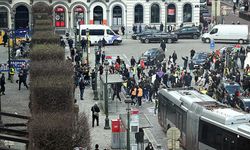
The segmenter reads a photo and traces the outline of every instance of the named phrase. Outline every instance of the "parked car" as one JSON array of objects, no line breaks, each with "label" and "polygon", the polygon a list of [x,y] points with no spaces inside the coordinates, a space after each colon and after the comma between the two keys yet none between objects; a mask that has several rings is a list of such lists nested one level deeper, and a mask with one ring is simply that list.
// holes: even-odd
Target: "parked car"
[{"label": "parked car", "polygon": [[229,94],[231,97],[231,99],[234,95],[236,91],[238,91],[242,93],[243,92],[240,85],[236,82],[228,80],[222,80],[219,84],[219,85],[216,89],[216,97],[220,102],[223,98],[224,100],[225,93]]},{"label": "parked car", "polygon": [[172,43],[177,41],[178,39],[176,34],[173,34],[164,32],[160,32],[158,33],[154,33],[150,35],[142,36],[141,35],[141,39],[140,39],[142,43],[158,42],[162,42],[160,41],[163,40],[168,43]]},{"label": "parked car", "polygon": [[203,66],[205,63],[208,57],[209,53],[203,52],[196,52],[192,59],[191,60],[193,63],[193,68],[196,68],[194,69],[199,68],[201,67],[199,66]]},{"label": "parked car", "polygon": [[139,40],[141,36],[150,35],[154,33],[162,32],[160,30],[152,29],[148,29],[140,33],[136,33],[132,34],[131,38],[132,36],[132,39],[137,40]]},{"label": "parked car", "polygon": [[149,65],[153,65],[156,64],[157,60],[158,61],[162,62],[164,60],[165,56],[164,50],[163,52],[160,48],[152,48],[144,52],[140,58],[140,60],[143,59],[145,64]]},{"label": "parked car", "polygon": [[249,112],[250,110],[250,97],[247,97],[241,96],[240,95],[238,104],[240,108],[244,111]]},{"label": "parked car", "polygon": [[178,39],[183,38],[183,39],[186,38],[190,38],[197,39],[199,38],[201,34],[198,28],[196,27],[183,27],[179,29],[174,32],[176,34],[177,34]]}]

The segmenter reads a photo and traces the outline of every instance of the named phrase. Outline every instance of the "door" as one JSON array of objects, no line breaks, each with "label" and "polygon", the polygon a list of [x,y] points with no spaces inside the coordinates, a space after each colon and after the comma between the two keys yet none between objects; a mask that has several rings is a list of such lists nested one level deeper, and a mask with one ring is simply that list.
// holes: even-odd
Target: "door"
[{"label": "door", "polygon": [[112,30],[108,29],[106,29],[107,34],[105,35],[105,39],[108,44],[113,44],[113,43],[115,39],[114,40],[115,34]]},{"label": "door", "polygon": [[29,27],[29,12],[27,7],[25,6],[19,6],[16,8],[15,21],[15,29],[26,29],[24,28],[28,29]]},{"label": "door", "polygon": [[217,41],[219,40],[218,29],[218,28],[213,28],[210,32],[210,39],[215,39],[213,40]]}]

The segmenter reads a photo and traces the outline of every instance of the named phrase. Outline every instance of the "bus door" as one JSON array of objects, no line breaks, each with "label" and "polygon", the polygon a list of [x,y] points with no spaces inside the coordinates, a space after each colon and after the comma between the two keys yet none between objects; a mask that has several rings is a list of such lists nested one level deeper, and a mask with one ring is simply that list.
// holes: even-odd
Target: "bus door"
[{"label": "bus door", "polygon": [[225,133],[223,136],[223,150],[236,150],[236,146],[237,144],[236,141],[237,143],[236,137],[233,136],[229,134]]}]

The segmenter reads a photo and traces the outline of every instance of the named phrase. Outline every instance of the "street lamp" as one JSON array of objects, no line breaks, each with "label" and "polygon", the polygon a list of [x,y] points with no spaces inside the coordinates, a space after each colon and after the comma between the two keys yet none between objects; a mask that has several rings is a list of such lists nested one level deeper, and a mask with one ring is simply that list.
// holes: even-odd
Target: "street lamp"
[{"label": "street lamp", "polygon": [[108,114],[108,92],[107,88],[108,80],[108,76],[109,64],[108,60],[105,60],[104,64],[105,66],[105,71],[106,75],[105,77],[106,79],[104,88],[105,100],[105,114],[106,116],[105,121],[105,125],[104,129],[110,129]]},{"label": "street lamp", "polygon": [[99,100],[98,96],[97,83],[98,69],[98,64],[95,64],[95,77],[94,81],[95,79],[94,92],[94,100]]},{"label": "street lamp", "polygon": [[127,112],[127,150],[130,150],[130,112],[131,108],[130,110],[130,105],[133,101],[130,99],[128,99],[124,101],[127,105],[127,110],[126,108]]},{"label": "street lamp", "polygon": [[10,36],[9,34],[8,41],[8,69],[9,67],[8,76],[8,80],[12,79],[10,77],[10,64],[11,66],[10,57]]},{"label": "street lamp", "polygon": [[90,43],[89,40],[89,29],[87,27],[86,32],[87,42],[86,46],[87,56],[87,66],[89,63],[89,53],[88,55],[89,47],[90,46],[89,43]]}]

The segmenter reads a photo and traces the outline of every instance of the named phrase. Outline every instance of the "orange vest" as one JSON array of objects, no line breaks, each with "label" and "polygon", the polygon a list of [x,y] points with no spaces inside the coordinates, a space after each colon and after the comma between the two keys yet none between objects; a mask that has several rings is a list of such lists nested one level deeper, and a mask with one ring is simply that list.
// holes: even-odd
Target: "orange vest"
[{"label": "orange vest", "polygon": [[132,96],[136,96],[137,89],[135,88],[134,88],[131,93]]},{"label": "orange vest", "polygon": [[136,96],[141,97],[143,96],[143,92],[142,88],[138,88],[138,95]]}]

